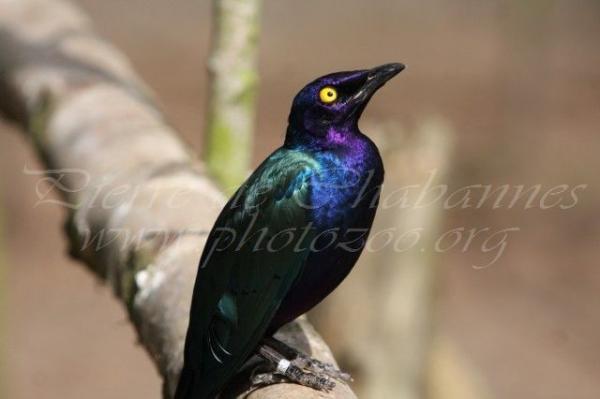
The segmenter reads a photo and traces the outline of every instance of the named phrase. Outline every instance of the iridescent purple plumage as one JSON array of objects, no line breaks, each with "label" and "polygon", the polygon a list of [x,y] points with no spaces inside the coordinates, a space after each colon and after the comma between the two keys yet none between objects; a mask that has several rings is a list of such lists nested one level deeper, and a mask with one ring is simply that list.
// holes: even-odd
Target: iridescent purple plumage
[{"label": "iridescent purple plumage", "polygon": [[[175,399],[212,399],[253,353],[261,340],[287,322],[307,311],[328,295],[350,271],[364,247],[375,213],[384,172],[380,156],[374,143],[358,130],[358,120],[373,93],[404,67],[400,64],[388,64],[373,69],[331,74],[316,80],[304,87],[294,99],[284,145],[268,157],[252,174],[223,209],[209,235],[201,258],[195,285],[185,349],[184,365]],[[290,236],[294,242],[286,242]]]},{"label": "iridescent purple plumage", "polygon": [[[316,247],[309,255],[302,273],[283,300],[268,329],[273,332],[289,321],[311,309],[339,285],[352,269],[365,245],[378,204],[379,192],[385,174],[380,155],[374,143],[358,129],[358,120],[373,93],[391,77],[404,68],[398,64],[389,64],[375,69],[332,74],[316,80],[305,87],[295,98],[289,120],[289,125],[284,147],[312,156],[319,166],[319,172],[313,175],[310,182],[311,218],[318,233]],[[334,85],[342,98],[333,105],[321,104],[315,101],[319,88]]]}]

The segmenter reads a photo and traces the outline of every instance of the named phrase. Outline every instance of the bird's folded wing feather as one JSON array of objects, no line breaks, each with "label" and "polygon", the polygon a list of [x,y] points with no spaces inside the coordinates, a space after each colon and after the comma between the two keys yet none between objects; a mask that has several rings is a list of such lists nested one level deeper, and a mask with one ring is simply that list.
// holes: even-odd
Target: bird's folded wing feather
[{"label": "bird's folded wing feather", "polygon": [[190,324],[186,346],[186,365],[191,366],[200,374],[203,381],[217,384],[230,378],[257,346],[279,305],[304,266],[310,241],[314,234],[309,228],[310,216],[309,197],[311,177],[319,170],[311,157],[289,150],[279,150],[269,157],[254,173],[224,208],[208,238],[198,272],[192,305]]}]

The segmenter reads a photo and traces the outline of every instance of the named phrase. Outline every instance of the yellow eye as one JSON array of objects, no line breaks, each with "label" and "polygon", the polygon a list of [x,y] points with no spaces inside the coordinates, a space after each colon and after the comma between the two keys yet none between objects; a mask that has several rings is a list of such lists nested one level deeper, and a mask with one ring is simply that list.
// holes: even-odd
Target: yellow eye
[{"label": "yellow eye", "polygon": [[325,86],[327,87],[322,88],[319,93],[320,100],[324,103],[328,104],[331,103],[337,99],[337,92],[334,87],[329,86]]}]

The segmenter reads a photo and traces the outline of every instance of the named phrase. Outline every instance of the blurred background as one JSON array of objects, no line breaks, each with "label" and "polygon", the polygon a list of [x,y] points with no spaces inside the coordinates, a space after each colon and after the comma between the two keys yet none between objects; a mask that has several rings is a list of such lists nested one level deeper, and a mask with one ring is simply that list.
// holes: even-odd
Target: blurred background
[{"label": "blurred background", "polygon": [[[436,170],[435,181],[452,191],[472,185],[542,187],[530,208],[525,196],[513,206],[452,207],[405,211],[418,215],[408,221],[399,207],[379,213],[379,227],[397,219],[399,226],[426,226],[427,243],[395,257],[373,253],[363,255],[355,273],[323,307],[310,316],[343,363],[356,377],[355,389],[363,398],[404,397],[375,393],[404,368],[421,380],[432,398],[594,399],[600,397],[600,273],[598,267],[600,236],[600,190],[596,182],[600,161],[600,50],[600,4],[597,0],[409,1],[375,0],[316,1],[265,0],[260,45],[260,96],[253,166],[281,144],[292,97],[305,83],[327,72],[368,67],[397,60],[408,68],[375,96],[363,117],[362,129],[375,137],[385,151],[388,182],[423,185],[430,170]],[[125,312],[90,272],[67,256],[62,227],[65,212],[56,205],[37,205],[40,178],[23,172],[43,168],[25,138],[11,126],[0,121],[0,307],[6,315],[0,338],[0,349],[5,352],[0,396],[13,399],[44,398],[160,398],[160,378],[136,339]],[[97,30],[124,52],[157,95],[165,113],[194,151],[201,153],[207,88],[206,61],[209,49],[210,1],[76,0],[93,19]],[[497,261],[482,269],[493,257],[483,241],[495,232],[513,228]],[[487,228],[483,235],[466,246],[466,235],[453,247],[447,232],[457,229]],[[569,187],[560,205],[542,209],[540,197],[555,186]],[[582,185],[574,199],[567,194],[577,185]],[[434,245],[443,236],[443,251]],[[382,370],[381,353],[388,365]]]}]

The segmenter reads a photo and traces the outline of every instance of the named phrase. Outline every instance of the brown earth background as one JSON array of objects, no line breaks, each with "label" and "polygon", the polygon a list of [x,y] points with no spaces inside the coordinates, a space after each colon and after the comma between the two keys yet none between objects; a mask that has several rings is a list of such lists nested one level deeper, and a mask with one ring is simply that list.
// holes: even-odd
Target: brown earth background
[{"label": "brown earth background", "polygon": [[[499,228],[519,227],[501,258],[491,267],[479,271],[470,266],[482,256],[478,248],[443,253],[437,262],[443,276],[440,295],[440,329],[451,338],[497,399],[600,399],[600,272],[598,267],[600,236],[598,171],[600,167],[600,3],[596,0],[410,1],[314,1],[264,1],[260,64],[261,83],[255,164],[281,143],[291,98],[310,79],[331,71],[367,67],[396,60],[408,64],[408,69],[374,98],[364,115],[366,121],[393,121],[409,129],[431,115],[443,116],[453,128],[456,141],[452,169],[447,183],[454,187],[476,184],[570,185],[587,184],[574,208],[565,210],[516,207],[509,209],[456,209],[444,213],[446,229],[458,226]],[[5,385],[0,395],[12,399],[160,398],[160,379],[135,337],[122,307],[86,269],[66,256],[66,246],[61,228],[65,214],[57,205],[38,205],[39,178],[23,172],[42,168],[26,138],[8,124],[0,124],[0,197],[2,202],[7,320],[3,336]],[[172,124],[182,132],[194,151],[201,152],[206,90],[205,64],[208,51],[210,14],[209,1],[176,0],[79,0],[102,34],[124,51],[157,95]]]}]

